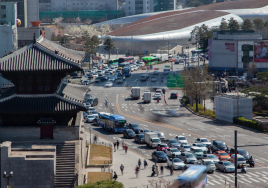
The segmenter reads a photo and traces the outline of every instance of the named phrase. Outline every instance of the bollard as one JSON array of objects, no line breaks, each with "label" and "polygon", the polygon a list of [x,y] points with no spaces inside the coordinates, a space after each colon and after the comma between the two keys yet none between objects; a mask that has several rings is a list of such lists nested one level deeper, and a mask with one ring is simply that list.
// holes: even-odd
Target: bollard
[{"label": "bollard", "polygon": [[225,180],[225,186],[226,184],[226,178]]}]

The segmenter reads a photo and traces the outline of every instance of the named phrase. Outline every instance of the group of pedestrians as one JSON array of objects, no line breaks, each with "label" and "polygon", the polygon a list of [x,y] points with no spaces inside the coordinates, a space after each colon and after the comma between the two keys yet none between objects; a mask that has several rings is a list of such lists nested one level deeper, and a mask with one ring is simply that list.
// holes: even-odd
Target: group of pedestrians
[{"label": "group of pedestrians", "polygon": [[[114,148],[114,152],[116,152],[116,148],[118,151],[120,143],[118,139],[117,141],[113,142]],[[128,149],[127,143],[126,145],[123,141],[122,143],[122,144],[123,151],[124,149],[126,154]]]}]

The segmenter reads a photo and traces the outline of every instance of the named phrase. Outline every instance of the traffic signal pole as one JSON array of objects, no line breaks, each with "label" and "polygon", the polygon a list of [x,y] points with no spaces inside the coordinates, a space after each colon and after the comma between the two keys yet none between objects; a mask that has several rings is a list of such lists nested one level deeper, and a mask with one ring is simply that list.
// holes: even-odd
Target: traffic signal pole
[{"label": "traffic signal pole", "polygon": [[234,144],[235,148],[235,188],[237,188],[237,130],[235,130],[234,133],[234,143],[235,145]]}]

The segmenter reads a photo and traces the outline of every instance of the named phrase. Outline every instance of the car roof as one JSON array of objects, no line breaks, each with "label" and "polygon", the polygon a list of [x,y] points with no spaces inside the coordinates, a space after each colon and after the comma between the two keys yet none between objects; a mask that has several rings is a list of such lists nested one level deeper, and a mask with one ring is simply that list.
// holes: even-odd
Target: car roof
[{"label": "car roof", "polygon": [[177,92],[171,92],[171,94],[177,94]]},{"label": "car roof", "polygon": [[227,153],[224,151],[217,151],[215,152],[222,153]]},{"label": "car roof", "polygon": [[225,143],[223,141],[215,140],[213,140],[214,142],[219,143]]},{"label": "car roof", "polygon": [[[242,155],[238,154],[237,153],[237,157],[242,158],[244,158]],[[235,154],[230,155],[233,156],[235,156]]]},{"label": "car roof", "polygon": [[209,161],[214,162],[210,159],[202,159],[202,161]]},{"label": "car roof", "polygon": [[157,153],[161,153],[166,154],[162,151],[154,151]]},{"label": "car roof", "polygon": [[193,146],[193,147],[190,148],[196,149],[200,149],[200,147]]},{"label": "car roof", "polygon": [[186,137],[182,135],[180,135],[178,136],[178,135],[176,137]]}]

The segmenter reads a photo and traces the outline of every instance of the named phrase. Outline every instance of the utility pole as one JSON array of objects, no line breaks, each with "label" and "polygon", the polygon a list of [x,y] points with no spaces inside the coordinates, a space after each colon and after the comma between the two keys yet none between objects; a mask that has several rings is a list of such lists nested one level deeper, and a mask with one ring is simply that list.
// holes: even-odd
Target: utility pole
[{"label": "utility pole", "polygon": [[235,188],[237,188],[237,130],[235,130],[234,133],[234,141],[235,143],[234,142],[235,146]]},{"label": "utility pole", "polygon": [[131,37],[132,35],[131,44],[131,56],[133,56],[133,35],[131,30]]}]

